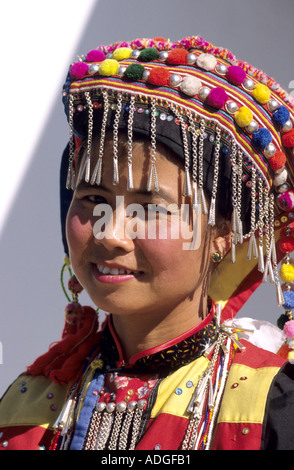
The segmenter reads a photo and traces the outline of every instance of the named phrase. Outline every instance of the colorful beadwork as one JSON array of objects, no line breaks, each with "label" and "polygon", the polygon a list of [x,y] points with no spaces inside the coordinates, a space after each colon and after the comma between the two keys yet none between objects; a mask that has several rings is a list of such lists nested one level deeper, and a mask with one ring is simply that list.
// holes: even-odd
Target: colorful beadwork
[{"label": "colorful beadwork", "polygon": [[[261,239],[265,235],[267,242],[266,264],[259,263],[260,272],[265,268],[264,281],[269,275],[276,286],[278,303],[283,306],[284,302],[278,278],[277,259],[272,247],[274,230],[285,222],[279,215],[279,211],[291,211],[294,206],[294,196],[292,185],[294,170],[291,160],[294,144],[293,114],[294,100],[272,78],[245,62],[239,61],[228,49],[216,47],[199,36],[194,36],[173,43],[162,38],[139,39],[129,42],[120,42],[107,46],[100,46],[95,54],[92,50],[77,63],[71,66],[69,76],[64,86],[63,97],[74,136],[73,117],[75,112],[89,112],[103,106],[106,93],[110,109],[116,111],[118,93],[122,96],[122,112],[129,112],[131,100],[135,100],[134,115],[150,116],[156,126],[161,120],[178,125],[183,131],[183,142],[186,134],[192,140],[196,135],[199,143],[206,139],[215,146],[218,127],[221,141],[219,152],[231,160],[232,178],[236,177],[236,190],[233,195],[234,211],[238,226],[240,215],[240,202],[243,198],[238,179],[251,191],[251,198],[256,207],[251,208],[251,230],[246,234],[236,231],[233,238],[237,244],[250,239],[252,248],[257,231]],[[280,272],[284,283],[292,282],[291,263],[287,262]],[[209,220],[214,221],[213,211],[210,207]],[[196,184],[202,185],[198,171]],[[233,242],[232,255],[233,263],[235,246]],[[201,153],[197,164],[202,165]],[[68,181],[73,181],[71,172]],[[259,252],[259,258],[263,257],[263,252]],[[153,163],[151,171],[156,171]],[[272,196],[275,195],[275,206]]]}]

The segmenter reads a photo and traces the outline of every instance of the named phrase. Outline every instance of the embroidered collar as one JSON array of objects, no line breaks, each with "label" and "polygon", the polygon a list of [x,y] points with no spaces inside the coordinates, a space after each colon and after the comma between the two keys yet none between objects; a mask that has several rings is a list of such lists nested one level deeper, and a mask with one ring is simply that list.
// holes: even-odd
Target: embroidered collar
[{"label": "embroidered collar", "polygon": [[153,348],[138,353],[131,357],[128,363],[124,362],[121,345],[112,324],[111,314],[109,317],[107,324],[101,336],[100,345],[100,350],[105,366],[109,369],[117,369],[115,370],[127,369],[134,372],[141,371],[139,372],[170,370],[175,370],[184,365],[201,356],[208,345],[215,341],[217,332],[216,327],[215,306],[212,302],[212,306],[208,315],[200,324],[170,341],[159,345]]}]

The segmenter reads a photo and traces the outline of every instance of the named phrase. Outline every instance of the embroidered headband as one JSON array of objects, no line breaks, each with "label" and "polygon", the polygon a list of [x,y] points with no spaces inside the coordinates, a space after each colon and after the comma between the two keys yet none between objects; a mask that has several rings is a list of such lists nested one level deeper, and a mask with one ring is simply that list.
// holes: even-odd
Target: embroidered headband
[{"label": "embroidered headband", "polygon": [[[92,185],[99,185],[103,176],[103,149],[106,131],[110,128],[113,133],[113,184],[118,182],[117,136],[121,129],[127,132],[129,145],[128,164],[129,173],[128,189],[132,191],[132,140],[135,133],[150,137],[151,150],[148,189],[160,187],[156,170],[156,143],[161,142],[172,150],[184,163],[185,173],[183,195],[190,197],[196,214],[202,211],[208,215],[208,223],[213,226],[216,222],[216,215],[232,213],[232,247],[229,264],[225,258],[217,268],[218,273],[234,279],[224,291],[218,280],[212,280],[212,290],[228,309],[228,315],[236,312],[260,282],[270,280],[276,287],[278,305],[285,307],[287,320],[291,319],[291,311],[294,306],[294,294],[292,287],[294,267],[289,254],[294,248],[294,209],[293,172],[294,131],[293,127],[294,101],[274,80],[249,64],[240,61],[227,49],[215,47],[196,35],[174,43],[160,38],[138,40],[97,47],[71,65],[63,90],[63,100],[70,128],[68,152],[64,155],[62,173],[68,189],[74,190],[78,181],[84,179]],[[244,251],[250,267],[235,278],[233,267],[238,253]],[[91,168],[91,152],[93,135],[97,132],[100,137],[99,157],[95,168]],[[82,141],[86,143],[86,158],[77,176],[75,162]],[[276,251],[276,236],[279,232],[281,236]],[[285,256],[279,273],[278,262]],[[205,195],[210,199],[209,209],[206,204]],[[65,165],[68,169],[65,177]],[[63,208],[64,215],[68,208]],[[279,274],[284,284],[280,283]],[[70,202],[69,196],[65,204]]]}]

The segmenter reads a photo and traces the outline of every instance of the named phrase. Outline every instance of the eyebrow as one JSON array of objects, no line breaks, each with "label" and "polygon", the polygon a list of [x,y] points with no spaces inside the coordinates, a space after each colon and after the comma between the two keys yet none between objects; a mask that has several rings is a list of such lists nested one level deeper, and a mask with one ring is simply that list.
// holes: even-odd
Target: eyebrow
[{"label": "eyebrow", "polygon": [[[177,203],[176,202],[173,197],[161,189],[157,191],[153,190],[149,191],[144,189],[133,189],[133,190],[129,192],[135,195],[139,195],[153,197],[157,197],[162,198],[169,201],[173,203]],[[95,185],[92,185],[84,181],[81,181],[78,186],[76,190],[86,190],[90,188],[95,189],[99,189],[106,192],[111,192],[111,189],[101,184],[99,186]]]}]

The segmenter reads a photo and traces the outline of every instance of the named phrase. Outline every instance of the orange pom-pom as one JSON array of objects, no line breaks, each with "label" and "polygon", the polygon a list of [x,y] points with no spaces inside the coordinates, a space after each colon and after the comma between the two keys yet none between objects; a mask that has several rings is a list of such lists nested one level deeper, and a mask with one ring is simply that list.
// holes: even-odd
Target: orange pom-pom
[{"label": "orange pom-pom", "polygon": [[160,42],[167,42],[166,38],[162,37],[155,37],[154,36],[153,41]]},{"label": "orange pom-pom", "polygon": [[285,133],[282,137],[282,142],[285,147],[293,147],[294,145],[294,128],[289,131],[290,132]]},{"label": "orange pom-pom", "polygon": [[168,69],[163,67],[156,67],[152,69],[151,68],[150,73],[148,79],[149,83],[153,85],[160,86],[167,86],[169,82],[170,77],[170,73]]},{"label": "orange pom-pom", "polygon": [[290,252],[294,251],[294,237],[292,236],[288,236],[286,237],[280,238],[279,243],[279,247],[280,249],[283,253]]},{"label": "orange pom-pom", "polygon": [[270,165],[273,170],[275,171],[280,169],[283,168],[286,162],[286,158],[285,154],[281,151],[276,151],[276,152],[269,160]]},{"label": "orange pom-pom", "polygon": [[186,60],[188,53],[188,51],[184,49],[178,48],[171,51],[170,51],[167,59],[167,63],[176,65],[185,64],[186,64]]}]

